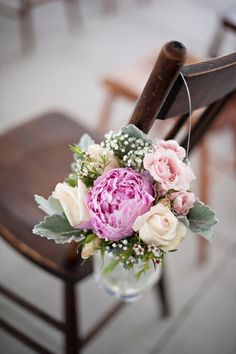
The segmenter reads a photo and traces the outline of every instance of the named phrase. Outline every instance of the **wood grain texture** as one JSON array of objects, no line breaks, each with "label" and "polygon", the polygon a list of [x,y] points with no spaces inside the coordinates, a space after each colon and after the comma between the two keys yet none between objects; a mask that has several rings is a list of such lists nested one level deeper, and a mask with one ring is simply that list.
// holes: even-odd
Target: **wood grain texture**
[{"label": "wood grain texture", "polygon": [[162,49],[159,55],[143,91],[139,98],[132,115],[130,119],[130,123],[135,125],[144,132],[147,133],[151,128],[157,116],[165,101],[167,96],[173,85],[180,70],[186,59],[186,48],[179,42],[168,42]]},{"label": "wood grain texture", "polygon": [[[206,107],[234,91],[236,87],[236,52],[228,55],[208,60],[200,63],[184,66],[181,70],[187,83],[190,92],[192,104],[192,111],[204,107]],[[186,89],[184,85],[183,80],[180,75],[179,75],[173,86],[173,87],[168,96],[160,111],[155,118],[160,119],[165,119],[175,117],[189,113],[189,105],[187,97]]]}]

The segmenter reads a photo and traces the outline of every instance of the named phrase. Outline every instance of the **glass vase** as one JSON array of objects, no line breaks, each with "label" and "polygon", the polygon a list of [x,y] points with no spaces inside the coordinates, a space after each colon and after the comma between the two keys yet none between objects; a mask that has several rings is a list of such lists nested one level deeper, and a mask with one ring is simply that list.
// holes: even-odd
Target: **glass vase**
[{"label": "glass vase", "polygon": [[93,257],[94,261],[94,275],[99,287],[103,288],[106,292],[115,297],[123,301],[128,302],[133,302],[139,299],[142,293],[153,286],[159,279],[161,274],[161,265],[156,265],[156,270],[151,262],[150,264],[150,268],[143,274],[138,278],[134,275],[140,270],[141,264],[135,264],[132,270],[127,270],[121,265],[117,265],[112,271],[108,273],[104,273],[104,270],[110,262],[114,259],[113,255],[106,253],[103,261],[99,252]]}]

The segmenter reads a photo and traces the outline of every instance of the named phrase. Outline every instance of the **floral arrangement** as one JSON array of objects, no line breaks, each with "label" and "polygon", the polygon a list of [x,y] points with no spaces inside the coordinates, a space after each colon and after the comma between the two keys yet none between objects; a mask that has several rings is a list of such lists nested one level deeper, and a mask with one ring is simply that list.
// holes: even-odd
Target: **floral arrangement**
[{"label": "floral arrangement", "polygon": [[112,131],[105,135],[104,141],[98,145],[87,134],[82,137],[79,144],[70,147],[74,154],[74,160],[71,173],[63,183],[58,183],[48,200],[36,194],[35,199],[41,209],[49,215],[34,228],[32,233],[55,240],[58,244],[74,241],[78,242],[78,249],[81,249],[81,258],[86,259],[99,251],[103,258],[105,253],[112,256],[110,263],[103,272],[112,271],[118,264],[122,264],[124,268],[128,270],[133,268],[136,263],[140,265],[138,277],[150,268],[151,264],[155,267],[162,263],[166,253],[177,250],[185,236],[187,228],[211,241],[214,239],[213,225],[217,222],[214,211],[196,198],[190,187],[191,181],[195,179],[194,173],[187,162],[185,149],[174,140],[152,140],[145,134],[133,125],[129,125],[116,132]]}]

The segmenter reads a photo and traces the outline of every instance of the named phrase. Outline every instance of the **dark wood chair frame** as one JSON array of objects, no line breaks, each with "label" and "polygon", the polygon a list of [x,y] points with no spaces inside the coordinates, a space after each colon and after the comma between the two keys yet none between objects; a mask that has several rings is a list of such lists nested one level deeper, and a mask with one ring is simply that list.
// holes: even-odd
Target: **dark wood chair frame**
[{"label": "dark wood chair frame", "polygon": [[[180,42],[169,42],[162,49],[144,90],[139,99],[129,121],[147,133],[156,119],[165,119],[180,116],[167,136],[167,139],[174,138],[183,126],[189,115],[189,106],[183,81],[179,73],[182,72],[188,85],[191,95],[193,109],[207,107],[194,126],[191,134],[190,151],[192,151],[202,138],[217,116],[236,89],[236,53],[197,64],[183,66],[186,56],[186,49]],[[76,255],[74,244],[63,246],[57,246],[45,240],[37,238],[37,246],[31,247],[34,238],[28,225],[24,225],[16,212],[13,216],[10,208],[6,206],[10,191],[6,187],[8,185],[6,181],[7,171],[11,171],[11,166],[16,158],[21,158],[24,151],[18,150],[0,159],[3,186],[0,190],[2,197],[0,203],[0,233],[6,242],[22,255],[32,262],[48,272],[60,278],[64,285],[64,322],[59,321],[47,314],[2,285],[0,289],[1,294],[62,332],[65,336],[65,349],[67,354],[75,354],[94,337],[113,316],[123,307],[124,303],[119,303],[84,337],[80,337],[79,324],[76,312],[76,283],[92,273],[92,265],[91,260],[80,266],[80,257]],[[70,122],[57,114],[51,115],[46,119],[35,120],[23,126],[23,130],[17,128],[3,136],[0,140],[0,151],[4,151],[14,137],[19,145],[27,138],[26,149],[30,150],[31,145],[37,137],[44,135],[42,143],[46,143],[47,152],[42,156],[46,160],[50,152],[49,145],[53,139],[56,139],[53,153],[57,152],[61,159],[60,168],[66,160],[69,166],[70,154],[64,155],[65,146],[71,143],[71,133],[77,130],[80,134],[84,132],[77,124]],[[0,326],[37,352],[47,354],[51,352],[0,318]],[[165,271],[155,288],[160,296],[163,315],[167,315],[169,311],[169,305],[165,282]],[[31,211],[30,217],[32,226],[42,215],[32,207],[32,201],[25,200],[25,212]],[[44,191],[50,191],[57,180],[65,176],[66,170],[62,169],[57,176],[53,175],[50,184]],[[61,148],[57,147],[64,135],[68,135]],[[53,258],[60,252],[65,255],[61,258]],[[187,136],[182,141],[182,145],[186,148]],[[32,169],[26,172],[33,174],[36,167],[32,165]],[[51,253],[45,255],[45,244]],[[46,181],[42,179],[40,183],[44,186]],[[48,164],[48,169],[52,161],[47,160]]]}]

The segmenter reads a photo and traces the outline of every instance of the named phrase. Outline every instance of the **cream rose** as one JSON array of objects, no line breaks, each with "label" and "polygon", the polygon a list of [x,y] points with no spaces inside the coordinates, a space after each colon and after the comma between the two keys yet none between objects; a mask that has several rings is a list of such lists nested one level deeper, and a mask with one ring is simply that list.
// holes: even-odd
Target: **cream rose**
[{"label": "cream rose", "polygon": [[137,217],[133,225],[133,230],[139,233],[139,237],[147,244],[153,244],[160,248],[164,251],[170,251],[178,248],[179,245],[186,233],[186,228],[183,223],[179,222],[178,220],[170,210],[169,208],[161,203],[159,203],[152,207],[148,212],[141,216]]},{"label": "cream rose", "polygon": [[81,253],[81,257],[84,259],[86,259],[95,254],[99,245],[100,241],[100,239],[96,237],[95,239],[85,244],[83,248]]},{"label": "cream rose", "polygon": [[55,188],[55,190],[52,195],[55,198],[59,200],[62,206],[64,212],[70,224],[74,227],[78,227],[82,224],[85,224],[80,227],[86,227],[90,220],[90,216],[87,207],[85,203],[85,199],[87,192],[87,188],[84,183],[80,180],[78,180],[78,185],[74,188],[70,187],[67,183],[58,183]]},{"label": "cream rose", "polygon": [[92,157],[98,160],[101,159],[101,155],[107,155],[108,157],[109,162],[105,169],[104,168],[104,172],[106,172],[112,169],[119,167],[118,161],[117,160],[113,152],[108,150],[108,149],[103,148],[98,144],[92,144],[88,147],[87,151],[91,157]]}]

